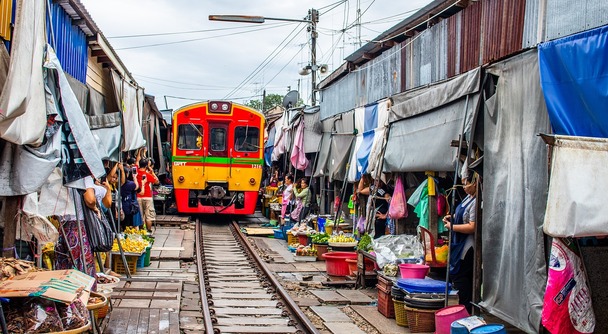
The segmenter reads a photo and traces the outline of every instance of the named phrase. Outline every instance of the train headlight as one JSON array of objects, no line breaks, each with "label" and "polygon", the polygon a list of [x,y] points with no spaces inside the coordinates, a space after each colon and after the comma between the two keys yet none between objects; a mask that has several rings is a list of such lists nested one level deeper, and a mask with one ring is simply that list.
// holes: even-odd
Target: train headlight
[{"label": "train headlight", "polygon": [[178,182],[183,183],[185,180],[184,176],[179,176],[178,178]]},{"label": "train headlight", "polygon": [[256,182],[255,178],[250,178],[249,183],[251,185],[255,185],[256,183]]},{"label": "train headlight", "polygon": [[211,110],[216,111],[218,108],[218,104],[216,103],[212,103],[211,106]]},{"label": "train headlight", "polygon": [[221,108],[223,112],[224,111],[228,111],[229,106],[227,105],[229,104],[222,104]]}]

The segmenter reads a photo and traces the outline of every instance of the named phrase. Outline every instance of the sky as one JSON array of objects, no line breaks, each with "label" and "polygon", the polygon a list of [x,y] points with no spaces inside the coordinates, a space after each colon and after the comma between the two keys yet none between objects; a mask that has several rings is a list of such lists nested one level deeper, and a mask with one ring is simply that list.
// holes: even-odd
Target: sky
[{"label": "sky", "polygon": [[[286,0],[110,0],[80,0],[140,86],[145,88],[146,94],[154,95],[159,109],[175,109],[197,101],[221,99],[244,103],[250,100],[260,100],[262,93],[284,95],[290,90],[298,90],[305,103],[310,105],[311,75],[302,76],[297,72],[310,63],[310,34],[305,23],[268,20],[262,24],[209,21],[208,15],[247,15],[289,19],[305,19],[311,7],[319,11],[317,47],[317,64],[327,64],[330,73],[341,65],[346,57],[388,29],[426,5],[430,0],[312,0],[306,1]],[[357,24],[357,8],[360,13],[360,25]],[[319,74],[317,83],[325,77]]]}]

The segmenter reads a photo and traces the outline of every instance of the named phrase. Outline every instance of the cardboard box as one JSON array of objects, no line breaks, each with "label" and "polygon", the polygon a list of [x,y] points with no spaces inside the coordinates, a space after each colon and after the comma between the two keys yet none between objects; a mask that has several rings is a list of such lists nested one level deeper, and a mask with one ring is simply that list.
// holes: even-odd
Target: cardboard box
[{"label": "cardboard box", "polygon": [[72,303],[80,293],[80,298],[84,299],[85,306],[92,287],[96,279],[79,271],[71,269],[72,270],[62,270],[35,272],[17,276],[12,279],[0,283],[0,297],[40,297],[68,304]]}]

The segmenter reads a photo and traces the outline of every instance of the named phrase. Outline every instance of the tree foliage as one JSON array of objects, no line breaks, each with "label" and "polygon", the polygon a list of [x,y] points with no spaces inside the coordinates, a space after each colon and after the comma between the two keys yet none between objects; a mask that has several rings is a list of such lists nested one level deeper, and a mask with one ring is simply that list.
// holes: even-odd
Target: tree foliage
[{"label": "tree foliage", "polygon": [[[284,96],[283,95],[275,94],[267,94],[264,99],[265,103],[264,107],[267,111],[268,110],[278,105],[282,105],[283,98]],[[250,101],[246,103],[246,105],[257,110],[262,111],[262,101],[260,100],[250,100]]]}]

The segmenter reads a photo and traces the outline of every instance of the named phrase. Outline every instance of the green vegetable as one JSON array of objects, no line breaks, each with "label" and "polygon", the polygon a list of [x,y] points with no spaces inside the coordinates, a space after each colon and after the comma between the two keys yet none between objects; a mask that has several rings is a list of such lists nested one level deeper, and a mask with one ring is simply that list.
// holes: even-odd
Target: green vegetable
[{"label": "green vegetable", "polygon": [[367,251],[372,248],[371,247],[372,239],[370,235],[368,234],[364,234],[361,238],[358,244],[357,248],[361,250]]},{"label": "green vegetable", "polygon": [[312,236],[312,242],[318,244],[320,244],[327,243],[330,237],[329,234],[325,233],[318,233],[313,235]]}]

